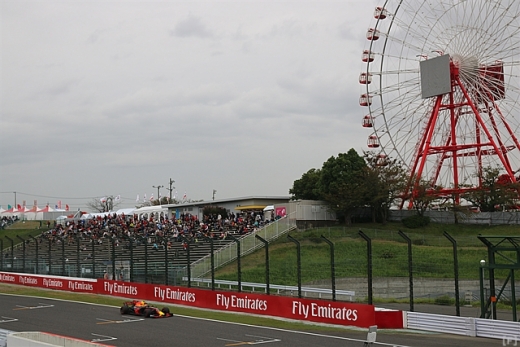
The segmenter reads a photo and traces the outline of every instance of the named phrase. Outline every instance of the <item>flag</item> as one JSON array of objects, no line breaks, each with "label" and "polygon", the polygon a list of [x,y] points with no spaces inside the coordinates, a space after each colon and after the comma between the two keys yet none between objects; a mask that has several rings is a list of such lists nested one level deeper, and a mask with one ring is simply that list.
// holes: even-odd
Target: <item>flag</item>
[{"label": "flag", "polygon": [[176,199],[177,191],[176,190],[173,197],[174,201]]},{"label": "flag", "polygon": [[153,196],[153,192],[150,197],[150,201],[152,201],[154,199]]},{"label": "flag", "polygon": [[9,203],[8,205],[8,209],[11,209],[12,207]]},{"label": "flag", "polygon": [[185,200],[187,197],[186,191],[183,196],[183,200]]},{"label": "flag", "polygon": [[20,204],[17,204],[17,209],[19,210],[23,209],[22,208]]},{"label": "flag", "polygon": [[60,199],[57,203],[57,209],[61,209],[62,207],[62,203]]},{"label": "flag", "polygon": [[105,203],[107,200],[107,198],[106,197],[102,197],[100,200],[101,203]]},{"label": "flag", "polygon": [[139,202],[139,194],[137,194],[136,201],[137,202]]},{"label": "flag", "polygon": [[118,194],[115,198],[115,201],[120,201],[121,200],[121,196],[119,195]]},{"label": "flag", "polygon": [[67,203],[65,206],[65,210],[68,211],[69,211],[69,206]]},{"label": "flag", "polygon": [[144,202],[146,202],[146,194],[144,194],[143,201]]}]

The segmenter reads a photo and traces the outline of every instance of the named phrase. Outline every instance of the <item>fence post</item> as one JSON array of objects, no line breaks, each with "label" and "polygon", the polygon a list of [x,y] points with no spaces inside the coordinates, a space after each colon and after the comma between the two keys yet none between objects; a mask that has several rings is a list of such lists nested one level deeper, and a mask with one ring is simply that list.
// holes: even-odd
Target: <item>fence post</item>
[{"label": "fence post", "polygon": [[133,250],[134,246],[133,245],[133,238],[128,236],[129,245],[130,257],[130,271],[129,278],[130,282],[133,282],[134,278],[134,263]]},{"label": "fence post", "polygon": [[332,300],[336,302],[336,291],[335,274],[335,270],[334,249],[334,244],[324,236],[322,234],[321,237],[330,247],[330,264],[331,272],[332,292]]},{"label": "fence post", "polygon": [[94,237],[92,236],[90,236],[91,242],[91,248],[92,266],[92,278],[96,279],[95,262],[95,245],[96,241]]},{"label": "fence post", "polygon": [[296,244],[297,248],[297,269],[298,289],[298,297],[300,298],[302,297],[301,286],[301,249],[300,242],[289,235],[286,237],[291,241]]},{"label": "fence post", "polygon": [[210,243],[210,249],[211,255],[210,253],[211,279],[211,288],[213,292],[215,289],[215,273],[214,254],[214,242],[212,238],[210,237],[205,237]]},{"label": "fence post", "polygon": [[11,244],[11,271],[14,271],[14,240],[13,240],[7,236],[4,237],[9,240]]},{"label": "fence post", "polygon": [[48,261],[49,265],[48,274],[51,275],[52,273],[52,242],[50,238],[48,240]]},{"label": "fence post", "polygon": [[76,268],[77,266],[76,273],[76,277],[81,277],[81,273],[80,266],[81,268],[80,261],[80,239],[78,235],[76,233],[75,237],[76,245],[77,245],[76,262]]},{"label": "fence post", "polygon": [[168,261],[168,240],[165,236],[165,238],[163,238],[163,244],[165,255],[164,253],[165,277],[165,285],[167,285],[169,284],[169,280]]},{"label": "fence post", "polygon": [[455,291],[456,311],[456,315],[460,317],[460,302],[459,283],[458,262],[457,247],[457,243],[455,239],[445,231],[444,230],[443,235],[452,243],[453,251],[454,268],[455,286]]},{"label": "fence post", "polygon": [[237,257],[238,285],[238,292],[241,292],[242,290],[241,277],[241,255],[240,240],[233,236],[234,235],[229,234],[228,236],[230,236],[232,240],[236,243],[237,249]]},{"label": "fence post", "polygon": [[367,243],[367,262],[368,284],[368,304],[373,304],[373,290],[372,285],[373,287],[372,268],[372,252],[371,239],[365,234],[360,230],[359,229],[358,233]]},{"label": "fence post", "polygon": [[408,246],[408,261],[409,281],[410,303],[410,311],[414,313],[414,294],[413,287],[414,289],[413,282],[413,265],[412,260],[413,262],[412,253],[412,241],[405,233],[400,230],[399,230],[398,234],[407,242]]},{"label": "fence post", "polygon": [[191,286],[191,271],[190,262],[191,264],[190,248],[189,239],[187,239],[184,235],[183,237],[183,242],[186,246],[187,258],[187,277],[188,281],[187,286],[189,289]]},{"label": "fence post", "polygon": [[26,255],[26,247],[25,240],[21,237],[18,235],[16,235],[17,238],[22,241],[22,272],[25,273]]},{"label": "fence post", "polygon": [[116,267],[115,263],[116,259],[115,250],[115,242],[114,238],[111,238],[111,253],[112,271],[112,280],[116,280]]},{"label": "fence post", "polygon": [[269,277],[270,279],[269,256],[269,252],[268,248],[269,246],[268,241],[267,241],[258,235],[254,236],[263,243],[265,247],[265,265],[266,271],[265,275],[266,287],[266,294],[270,296],[270,282]]},{"label": "fence post", "polygon": [[148,238],[143,236],[142,239],[144,241],[145,253],[145,270],[144,268],[145,283],[148,283]]},{"label": "fence post", "polygon": [[61,275],[64,276],[65,274],[65,261],[66,263],[65,254],[65,241],[63,237],[61,238],[62,254],[62,268]]},{"label": "fence post", "polygon": [[36,274],[39,274],[39,261],[38,252],[39,254],[38,248],[38,244],[37,239],[30,235],[29,237],[33,240],[36,246],[35,251],[36,258],[35,262],[36,268]]}]

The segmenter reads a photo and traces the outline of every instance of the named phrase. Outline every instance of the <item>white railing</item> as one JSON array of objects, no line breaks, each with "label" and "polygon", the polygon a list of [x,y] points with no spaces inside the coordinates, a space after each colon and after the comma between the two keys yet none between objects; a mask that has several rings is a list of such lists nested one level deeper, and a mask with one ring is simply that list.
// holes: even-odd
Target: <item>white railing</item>
[{"label": "white railing", "polygon": [[513,345],[520,343],[520,322],[515,322],[499,320],[495,320],[467,317],[463,317],[444,315],[413,312],[404,312],[404,316],[405,328],[427,331],[447,333],[467,336],[491,338],[496,339],[500,339]]},{"label": "white railing", "polygon": [[[255,232],[251,233],[239,238],[240,246],[240,255],[243,256],[251,253],[265,245],[254,236],[257,235],[269,242],[296,228],[296,220],[291,216],[294,212],[292,214],[277,220],[269,224]],[[237,258],[237,242],[233,242],[214,252],[214,260],[215,268],[225,265],[233,261]],[[211,253],[191,264],[191,277],[202,277],[211,272]]]},{"label": "white railing", "polygon": [[[321,299],[323,295],[330,297],[333,295],[332,289],[324,288],[301,287],[302,297],[317,297]],[[270,293],[283,294],[288,294],[295,297],[298,293],[298,287],[294,286],[269,284]],[[248,288],[253,292],[260,292],[267,293],[267,285],[264,283],[241,282],[241,290]],[[215,280],[215,287],[229,289],[238,288],[238,281]],[[343,296],[348,298],[348,301],[354,301],[355,291],[337,290],[335,292],[337,296]],[[198,287],[206,286],[211,287],[211,279],[201,278],[192,278],[191,281],[196,283]],[[187,281],[187,277],[183,277],[183,281]]]}]

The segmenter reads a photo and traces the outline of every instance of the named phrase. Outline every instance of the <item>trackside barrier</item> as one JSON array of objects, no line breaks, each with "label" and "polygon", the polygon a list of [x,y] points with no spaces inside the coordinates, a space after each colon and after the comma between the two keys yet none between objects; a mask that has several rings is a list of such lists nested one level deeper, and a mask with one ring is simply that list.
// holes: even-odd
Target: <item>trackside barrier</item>
[{"label": "trackside barrier", "polygon": [[6,347],[7,345],[7,335],[13,331],[6,330],[4,329],[0,329],[0,347]]},{"label": "trackside barrier", "polygon": [[[317,295],[321,299],[323,294],[328,295],[332,295],[332,289],[324,288],[302,287],[301,290],[304,297],[308,297],[308,294],[313,295]],[[270,290],[276,291],[277,295],[283,292],[290,292],[292,296],[298,292],[298,286],[293,286],[270,284]],[[266,292],[267,285],[264,283],[241,282],[241,289],[250,288],[253,292],[257,291]],[[238,281],[215,280],[215,285],[219,288],[224,286],[230,289],[234,287],[238,287]],[[336,295],[347,297],[349,301],[354,301],[355,291],[340,290],[336,290]],[[202,283],[209,287],[212,282],[211,279],[197,278],[193,278],[190,280],[198,286]],[[187,277],[183,277],[182,280],[187,282]]]},{"label": "trackside barrier", "polygon": [[78,339],[42,332],[14,332],[7,335],[7,343],[9,347],[42,347],[49,346],[72,347],[115,347],[111,345],[100,344]]},{"label": "trackside barrier", "polygon": [[403,328],[402,311],[376,311],[373,305],[306,298],[297,298],[264,294],[221,291],[154,284],[137,283],[99,279],[89,280],[68,277],[41,275],[29,275],[21,273],[12,273],[0,272],[0,282],[11,284],[67,291],[106,295],[120,297],[127,299],[143,300],[223,311],[245,313],[303,321],[367,328],[376,324],[381,328]]},{"label": "trackside barrier", "polygon": [[497,339],[501,339],[506,343],[509,341],[510,346],[520,343],[520,322],[515,322],[466,317],[459,317],[443,315],[413,312],[403,312],[404,316],[404,328],[411,329],[438,332],[477,337],[481,337]]}]

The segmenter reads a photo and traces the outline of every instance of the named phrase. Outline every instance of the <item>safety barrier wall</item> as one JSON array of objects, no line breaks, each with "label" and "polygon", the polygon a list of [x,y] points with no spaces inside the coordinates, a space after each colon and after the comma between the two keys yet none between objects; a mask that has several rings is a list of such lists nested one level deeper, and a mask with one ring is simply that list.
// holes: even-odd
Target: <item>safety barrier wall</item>
[{"label": "safety barrier wall", "polygon": [[484,319],[467,317],[460,317],[414,312],[404,312],[404,327],[408,329],[412,329],[436,332],[448,333],[460,335],[498,339],[503,339],[505,346],[509,344],[514,345],[520,343],[520,322],[512,322],[508,321]]},{"label": "safety barrier wall", "polygon": [[7,335],[7,342],[9,347],[43,347],[47,346],[74,347],[115,347],[111,345],[100,344],[68,337],[64,336],[34,331],[36,332],[14,332]]},{"label": "safety barrier wall", "polygon": [[296,298],[262,294],[220,291],[151,284],[135,283],[98,279],[87,279],[56,276],[34,275],[0,272],[0,282],[5,283],[58,290],[116,296],[130,299],[143,300],[225,311],[247,313],[305,321],[367,328],[376,324],[380,328],[403,328],[402,311],[376,311],[373,305],[312,299]]}]

